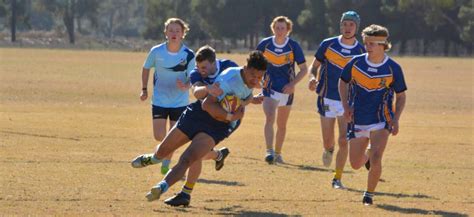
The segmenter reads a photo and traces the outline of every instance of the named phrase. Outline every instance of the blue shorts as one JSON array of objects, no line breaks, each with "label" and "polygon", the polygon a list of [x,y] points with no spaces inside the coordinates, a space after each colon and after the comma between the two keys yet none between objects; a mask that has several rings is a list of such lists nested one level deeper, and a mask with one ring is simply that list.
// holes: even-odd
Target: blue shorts
[{"label": "blue shorts", "polygon": [[206,111],[202,110],[201,103],[199,100],[195,102],[188,105],[185,110],[179,118],[176,124],[177,128],[181,130],[191,140],[199,133],[203,132],[212,137],[216,145],[221,141],[229,136],[233,132],[235,131],[240,124],[240,121],[233,127],[228,123],[216,120],[209,115]]},{"label": "blue shorts", "polygon": [[186,108],[187,107],[168,108],[152,105],[152,115],[153,119],[168,119],[168,116],[171,121],[176,121],[178,120],[180,116]]}]

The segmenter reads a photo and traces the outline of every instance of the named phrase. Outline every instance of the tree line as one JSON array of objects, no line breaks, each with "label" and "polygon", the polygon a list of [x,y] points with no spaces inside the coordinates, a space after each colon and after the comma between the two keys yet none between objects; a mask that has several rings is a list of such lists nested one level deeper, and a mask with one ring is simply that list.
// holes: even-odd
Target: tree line
[{"label": "tree line", "polygon": [[314,50],[324,38],[339,34],[339,22],[341,14],[348,10],[356,10],[361,16],[361,29],[373,23],[384,25],[389,28],[394,48],[399,55],[472,55],[474,36],[474,12],[472,0],[86,0],[0,0],[0,31],[10,31],[12,41],[16,40],[16,31],[40,30],[45,31],[58,30],[66,32],[71,45],[75,43],[76,34],[89,35],[98,37],[113,38],[118,36],[150,39],[164,41],[163,24],[168,17],[180,17],[190,24],[191,29],[185,42],[196,45],[210,43],[222,50],[241,48],[254,48],[261,38],[271,35],[270,24],[273,18],[280,15],[288,16],[294,23],[292,37],[301,42],[304,48]]}]

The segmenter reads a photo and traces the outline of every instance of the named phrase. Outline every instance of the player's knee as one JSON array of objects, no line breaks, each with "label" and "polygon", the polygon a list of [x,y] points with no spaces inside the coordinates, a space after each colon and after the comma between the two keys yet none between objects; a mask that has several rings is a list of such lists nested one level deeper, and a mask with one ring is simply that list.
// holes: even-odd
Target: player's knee
[{"label": "player's knee", "polygon": [[360,169],[362,166],[361,162],[360,164],[360,159],[355,159],[354,157],[350,157],[350,159],[349,159],[351,167],[356,170]]},{"label": "player's knee", "polygon": [[287,127],[286,128],[286,123],[284,124],[280,123],[277,125],[277,129],[280,131],[286,131]]},{"label": "player's knee", "polygon": [[183,154],[180,158],[178,163],[182,166],[183,166],[187,168],[189,168],[191,166],[194,161],[192,157],[186,154]]},{"label": "player's knee", "polygon": [[331,138],[323,138],[324,147],[333,147],[334,143],[334,140]]},{"label": "player's knee", "polygon": [[266,119],[266,123],[268,124],[272,124],[273,125],[275,121],[275,116],[274,115],[272,116],[270,115],[269,117],[267,114]]}]

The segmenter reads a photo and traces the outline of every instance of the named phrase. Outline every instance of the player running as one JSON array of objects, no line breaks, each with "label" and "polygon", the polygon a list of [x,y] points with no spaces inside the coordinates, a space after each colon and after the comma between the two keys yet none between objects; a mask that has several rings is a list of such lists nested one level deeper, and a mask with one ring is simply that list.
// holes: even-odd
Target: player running
[{"label": "player running", "polygon": [[[263,107],[266,119],[264,130],[265,140],[267,150],[266,152],[265,161],[270,164],[276,163],[284,163],[281,153],[286,134],[286,127],[294,97],[295,87],[297,83],[303,79],[307,72],[306,61],[302,50],[299,44],[288,36],[292,30],[293,23],[288,17],[282,16],[275,17],[270,26],[274,35],[264,39],[258,44],[257,49],[263,52],[269,63],[268,69],[265,75],[263,91],[264,98]],[[294,70],[296,62],[300,70],[296,75]],[[274,131],[275,118],[277,125],[277,130],[275,136]]]},{"label": "player running", "polygon": [[[189,102],[189,82],[187,78],[195,65],[193,51],[185,46],[182,41],[189,30],[188,25],[182,20],[178,18],[170,18],[165,23],[164,33],[167,39],[165,42],[153,47],[150,51],[143,66],[142,73],[142,90],[139,98],[143,101],[148,98],[148,89],[147,87],[151,68],[155,68],[153,76],[153,94],[151,102],[152,106],[153,130],[155,140],[162,141],[166,134],[166,127],[167,119],[169,119],[170,128],[172,128],[181,114],[185,109]],[[163,160],[161,171],[162,174],[166,174],[169,170],[169,166],[172,153]]]},{"label": "player running", "polygon": [[[370,159],[370,167],[368,175],[367,189],[364,193],[362,202],[366,205],[371,205],[373,202],[373,196],[382,171],[382,157],[390,134],[397,135],[399,131],[399,121],[405,106],[407,88],[401,67],[385,53],[391,46],[388,40],[389,34],[387,28],[377,25],[370,25],[361,32],[367,53],[354,57],[343,69],[339,83],[339,91],[344,110],[344,116],[348,122],[349,157],[352,168],[359,169]],[[370,140],[371,145],[371,149],[367,157],[366,150]],[[395,98],[395,109],[393,106]]]},{"label": "player running", "polygon": [[331,164],[335,147],[335,135],[334,130],[337,119],[339,133],[337,143],[339,148],[337,152],[335,170],[332,182],[332,187],[336,189],[343,189],[344,187],[341,181],[344,167],[347,160],[348,150],[346,135],[347,131],[347,123],[343,117],[343,109],[338,90],[338,84],[342,69],[350,60],[353,56],[365,53],[363,45],[358,42],[355,36],[360,25],[360,17],[356,12],[352,11],[343,12],[340,22],[340,31],[341,35],[323,40],[315,54],[315,57],[310,67],[310,74],[309,89],[318,93],[317,103],[318,113],[320,114],[320,118],[323,142],[323,153],[322,160],[324,166],[329,167]]},{"label": "player running", "polygon": [[[193,93],[194,96],[198,99],[199,103],[209,94],[216,96],[222,94],[222,89],[212,86],[215,80],[222,72],[228,68],[238,66],[236,63],[230,60],[216,59],[215,50],[209,46],[202,46],[196,53],[196,57],[195,59],[197,67],[191,72],[190,77]],[[224,161],[230,152],[228,148],[224,147],[218,150],[213,150],[207,154],[204,158],[193,163],[188,170],[185,183],[182,188],[181,192],[165,200],[164,203],[173,206],[188,206],[190,203],[192,191],[200,175],[202,166],[202,160],[212,159],[216,161],[215,169],[220,170],[224,165]],[[234,131],[240,124],[240,119],[236,126],[231,126],[230,130]]]},{"label": "player running", "polygon": [[[144,154],[137,157],[131,162],[132,167],[138,168],[162,162],[163,158],[191,140],[190,144],[186,149],[181,156],[178,162],[165,176],[162,181],[153,186],[150,191],[146,196],[149,202],[156,200],[174,184],[183,177],[186,171],[192,165],[203,158],[213,148],[230,134],[229,125],[235,124],[235,122],[243,117],[245,106],[251,103],[260,104],[263,97],[253,97],[252,92],[253,88],[260,88],[260,82],[266,69],[268,63],[262,53],[258,51],[252,51],[248,57],[246,66],[229,68],[218,76],[213,86],[219,86],[222,92],[218,97],[209,94],[203,101],[201,105],[200,101],[188,105],[185,111],[180,117],[176,125],[170,131],[162,142],[157,147],[156,152],[149,154]],[[220,105],[220,101],[227,95],[233,95],[242,100],[241,106],[234,112],[228,112]]]}]

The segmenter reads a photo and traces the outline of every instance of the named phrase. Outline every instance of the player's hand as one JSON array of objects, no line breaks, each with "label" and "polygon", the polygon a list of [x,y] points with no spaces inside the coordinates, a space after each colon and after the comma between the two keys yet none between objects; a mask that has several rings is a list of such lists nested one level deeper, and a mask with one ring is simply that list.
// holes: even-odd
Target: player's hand
[{"label": "player's hand", "polygon": [[244,114],[244,110],[245,108],[244,106],[240,106],[235,112],[234,111],[231,119],[231,121],[235,121],[240,119],[243,118]]},{"label": "player's hand", "polygon": [[295,85],[293,83],[289,83],[285,85],[282,90],[284,94],[290,94],[294,93],[295,89]]},{"label": "player's hand", "polygon": [[209,85],[207,87],[208,94],[216,97],[221,95],[223,94],[223,90],[220,88],[220,84],[217,82],[213,83],[215,84]]},{"label": "player's hand", "polygon": [[189,83],[184,84],[186,83],[184,83],[179,79],[176,80],[176,85],[180,90],[185,91],[188,89],[189,89],[190,86]]},{"label": "player's hand", "polygon": [[347,107],[349,108],[344,108],[344,111],[343,116],[348,123],[352,122],[353,118],[353,108]]},{"label": "player's hand", "polygon": [[308,84],[308,89],[311,91],[315,91],[316,89],[316,87],[318,83],[319,82],[315,79],[317,78],[311,78]]},{"label": "player's hand", "polygon": [[263,94],[260,93],[260,94],[253,96],[253,98],[251,102],[253,104],[261,104],[263,102],[264,98]]},{"label": "player's hand", "polygon": [[147,90],[142,90],[140,96],[140,100],[143,101],[147,99],[148,95]]},{"label": "player's hand", "polygon": [[396,136],[398,134],[399,130],[399,124],[398,120],[392,120],[390,123],[391,134],[394,136]]}]

